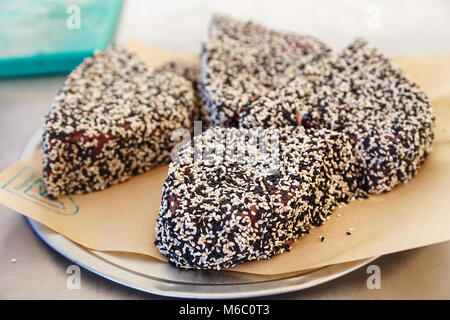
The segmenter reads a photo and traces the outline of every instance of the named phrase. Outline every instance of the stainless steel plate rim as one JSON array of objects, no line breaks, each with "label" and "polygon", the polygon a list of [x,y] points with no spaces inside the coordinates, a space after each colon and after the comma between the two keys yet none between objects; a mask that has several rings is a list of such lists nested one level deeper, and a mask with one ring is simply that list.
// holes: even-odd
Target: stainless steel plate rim
[{"label": "stainless steel plate rim", "polygon": [[[100,276],[122,285],[142,291],[163,296],[181,298],[222,299],[257,297],[291,292],[312,287],[343,276],[377,259],[377,257],[328,266],[300,275],[289,277],[276,278],[276,276],[248,276],[235,272],[217,272],[180,271],[166,263],[151,260],[145,261],[144,267],[156,270],[155,275],[144,271],[139,271],[133,259],[116,257],[114,253],[100,252],[88,249],[79,245],[45,226],[27,217],[27,221],[36,234],[50,247],[74,263]],[[26,143],[20,155],[21,159],[31,156],[36,149],[42,144],[42,128],[39,128]]]}]

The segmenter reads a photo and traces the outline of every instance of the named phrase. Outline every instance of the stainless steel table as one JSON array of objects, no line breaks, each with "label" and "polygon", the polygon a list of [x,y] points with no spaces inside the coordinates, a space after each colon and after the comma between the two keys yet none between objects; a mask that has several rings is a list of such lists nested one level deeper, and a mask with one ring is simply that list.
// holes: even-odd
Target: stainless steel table
[{"label": "stainless steel table", "polygon": [[[357,35],[365,36],[387,54],[393,56],[450,53],[450,3],[443,1],[408,1],[404,3],[396,1],[338,1],[309,1],[298,3],[287,1],[226,1],[158,1],[134,1],[126,2],[117,36],[118,43],[133,38],[150,45],[181,50],[198,51],[199,44],[206,34],[208,20],[212,12],[221,11],[243,18],[253,18],[274,27],[313,34],[339,49]],[[71,289],[67,288],[67,281],[70,276],[66,271],[72,263],[53,251],[38,239],[22,216],[0,205],[0,299],[28,298],[53,299],[155,299],[159,297],[123,287],[81,269],[81,289]],[[450,299],[450,242],[384,256],[373,262],[381,268],[381,289],[368,289],[366,283],[368,276],[366,267],[338,279],[311,289],[273,297],[287,299]],[[64,76],[47,76],[41,77],[0,80],[0,171],[17,159],[23,145],[36,128],[41,124],[54,96],[64,81]]]}]

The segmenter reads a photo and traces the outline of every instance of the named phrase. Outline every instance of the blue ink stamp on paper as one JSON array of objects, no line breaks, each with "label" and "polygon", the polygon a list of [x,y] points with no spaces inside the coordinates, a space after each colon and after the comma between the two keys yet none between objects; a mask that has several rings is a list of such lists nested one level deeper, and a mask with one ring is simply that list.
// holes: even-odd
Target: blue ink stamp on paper
[{"label": "blue ink stamp on paper", "polygon": [[61,215],[69,216],[74,215],[79,211],[79,207],[70,196],[66,196],[56,199],[51,198],[47,195],[47,191],[40,172],[30,167],[27,166],[22,169],[11,179],[4,185],[1,187],[6,191],[46,209]]}]

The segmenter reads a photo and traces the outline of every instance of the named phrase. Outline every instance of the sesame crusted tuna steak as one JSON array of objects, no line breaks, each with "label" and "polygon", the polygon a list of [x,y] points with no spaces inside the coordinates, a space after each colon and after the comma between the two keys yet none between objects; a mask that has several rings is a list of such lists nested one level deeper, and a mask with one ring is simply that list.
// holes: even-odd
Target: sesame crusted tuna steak
[{"label": "sesame crusted tuna steak", "polygon": [[178,128],[191,129],[196,112],[195,97],[192,84],[182,77],[170,72],[153,72],[133,53],[120,46],[112,46],[105,51],[95,53],[93,57],[85,59],[68,77],[54,101],[44,125],[43,162],[44,166],[43,175],[48,194],[55,197],[65,194],[82,193],[101,190],[111,185],[128,180],[132,176],[145,171],[153,167],[170,161],[172,148],[177,142],[171,142],[171,133]]},{"label": "sesame crusted tuna steak", "polygon": [[212,126],[237,127],[240,112],[252,102],[275,88],[284,86],[292,79],[302,74],[302,70],[306,65],[315,63],[330,54],[330,50],[325,44],[310,36],[272,30],[253,22],[239,21],[229,17],[220,15],[214,15],[211,24],[207,41],[203,44],[201,56],[199,86],[208,120]]},{"label": "sesame crusted tuna steak", "polygon": [[284,88],[273,91],[255,102],[243,112],[239,125],[244,128],[259,127],[275,127],[299,124],[306,127],[324,128],[343,133],[350,137],[356,147],[361,169],[360,186],[365,192],[378,193],[389,191],[399,183],[405,183],[411,179],[431,149],[434,133],[434,118],[430,104],[425,94],[376,49],[361,39],[357,39],[343,51],[338,58],[325,61],[318,65],[307,68],[302,78],[296,79]]},{"label": "sesame crusted tuna steak", "polygon": [[356,180],[357,160],[349,139],[344,135],[324,129],[312,130],[299,127],[289,127],[278,129],[245,129],[213,127],[196,137],[181,150],[176,160],[170,164],[168,176],[163,187],[162,199],[157,226],[156,245],[160,252],[167,257],[170,263],[180,268],[215,269],[230,267],[243,262],[268,258],[289,249],[293,241],[309,231],[310,227],[322,224],[339,203],[347,203],[358,194]]}]

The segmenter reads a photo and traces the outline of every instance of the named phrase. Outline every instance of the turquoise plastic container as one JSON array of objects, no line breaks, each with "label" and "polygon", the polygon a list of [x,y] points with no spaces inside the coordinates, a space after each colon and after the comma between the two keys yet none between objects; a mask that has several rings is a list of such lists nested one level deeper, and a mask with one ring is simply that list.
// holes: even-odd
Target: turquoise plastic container
[{"label": "turquoise plastic container", "polygon": [[113,39],[122,6],[122,0],[79,0],[75,1],[37,0],[0,0],[0,78],[55,73],[66,73],[71,71],[86,57],[92,55],[95,50],[103,50],[110,44]]}]

